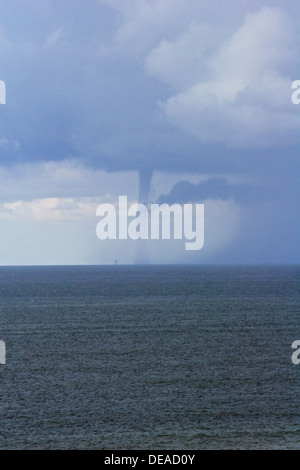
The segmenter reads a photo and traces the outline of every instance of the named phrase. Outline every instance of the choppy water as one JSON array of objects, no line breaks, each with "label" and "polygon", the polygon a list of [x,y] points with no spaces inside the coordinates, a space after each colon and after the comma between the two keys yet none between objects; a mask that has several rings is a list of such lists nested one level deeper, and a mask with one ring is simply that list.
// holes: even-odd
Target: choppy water
[{"label": "choppy water", "polygon": [[291,343],[300,337],[300,267],[155,267],[114,266],[110,267],[0,267],[1,307],[0,338],[7,343],[7,366],[0,366],[0,396],[1,412],[0,449],[6,449],[259,449],[300,449],[300,367],[291,363]]}]

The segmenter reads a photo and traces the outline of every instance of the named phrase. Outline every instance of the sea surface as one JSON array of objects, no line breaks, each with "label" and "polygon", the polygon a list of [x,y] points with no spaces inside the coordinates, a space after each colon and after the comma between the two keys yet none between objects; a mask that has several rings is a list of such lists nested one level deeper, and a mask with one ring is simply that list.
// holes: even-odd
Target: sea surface
[{"label": "sea surface", "polygon": [[172,450],[233,449],[300,449],[300,367],[292,364],[292,342],[300,338],[300,266],[108,266],[70,267],[0,267],[0,339],[6,342],[8,364],[0,366],[0,449],[153,449]]}]

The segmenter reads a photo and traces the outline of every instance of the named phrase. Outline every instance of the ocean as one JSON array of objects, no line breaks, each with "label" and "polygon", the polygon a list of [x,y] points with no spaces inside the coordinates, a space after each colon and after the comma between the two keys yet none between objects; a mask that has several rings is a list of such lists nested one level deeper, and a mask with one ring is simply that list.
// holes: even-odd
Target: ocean
[{"label": "ocean", "polygon": [[293,340],[300,340],[300,266],[122,266],[0,267],[0,339],[6,342],[8,364],[0,366],[0,449],[152,449],[175,450],[232,449],[300,449],[300,367],[291,362]]}]

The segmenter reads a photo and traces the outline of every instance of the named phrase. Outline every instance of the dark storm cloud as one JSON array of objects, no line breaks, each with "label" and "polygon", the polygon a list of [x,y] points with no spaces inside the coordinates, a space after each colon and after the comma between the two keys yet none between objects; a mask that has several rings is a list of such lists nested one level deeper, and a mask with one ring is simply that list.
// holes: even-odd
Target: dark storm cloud
[{"label": "dark storm cloud", "polygon": [[273,190],[268,190],[268,193],[265,188],[257,187],[245,184],[241,185],[237,184],[231,184],[224,178],[219,178],[210,178],[196,185],[186,181],[182,181],[175,184],[169,194],[160,196],[158,200],[159,204],[166,203],[170,204],[177,203],[203,202],[206,200],[228,200],[232,199],[238,203],[247,204],[257,203],[260,200],[264,200],[272,198]]},{"label": "dark storm cloud", "polygon": [[[42,160],[60,160],[77,157],[86,164],[112,171],[129,169],[175,171],[214,171],[222,165],[233,170],[239,158],[247,160],[247,152],[253,145],[259,153],[266,143],[276,143],[276,135],[287,148],[289,142],[295,142],[295,131],[298,120],[294,108],[280,102],[280,96],[289,98],[290,89],[285,89],[286,81],[266,84],[269,72],[288,73],[292,71],[294,62],[292,55],[286,65],[281,63],[281,56],[286,54],[292,32],[285,37],[291,19],[284,10],[264,10],[259,14],[257,2],[235,9],[230,22],[223,20],[221,14],[213,15],[214,7],[207,2],[192,2],[189,8],[180,0],[175,1],[171,16],[169,0],[139,1],[74,1],[70,2],[45,0],[42,4],[31,0],[1,0],[0,4],[3,12],[1,36],[2,44],[1,69],[2,77],[7,83],[7,106],[1,109],[1,138],[13,144],[0,154],[4,164]],[[239,56],[245,52],[237,47],[238,41],[250,39],[250,44],[244,57],[245,63],[229,62],[233,51]],[[249,89],[247,72],[256,68],[258,72],[253,87]],[[253,40],[255,27],[261,24],[261,50]],[[228,99],[238,89],[242,89],[237,101],[228,107]],[[276,49],[270,51],[265,47],[272,38],[276,39]],[[251,103],[257,104],[258,116],[253,122]],[[216,105],[215,90],[226,100]],[[255,15],[245,20],[248,7]],[[253,131],[259,134],[256,142],[252,135]],[[256,121],[261,133],[252,127]],[[219,36],[215,35],[215,25],[219,28]],[[208,74],[208,70],[215,70],[214,74]],[[287,118],[282,126],[280,119]],[[260,79],[265,83],[259,87]]]}]

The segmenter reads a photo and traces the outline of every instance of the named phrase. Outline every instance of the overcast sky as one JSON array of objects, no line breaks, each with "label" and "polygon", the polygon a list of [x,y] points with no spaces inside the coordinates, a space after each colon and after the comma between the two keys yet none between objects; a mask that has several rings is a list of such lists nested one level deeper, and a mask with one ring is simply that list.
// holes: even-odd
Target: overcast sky
[{"label": "overcast sky", "polygon": [[100,202],[117,202],[119,195],[127,195],[130,202],[138,199],[139,186],[151,179],[149,198],[153,202],[197,202],[205,204],[205,246],[200,252],[185,252],[182,242],[151,242],[147,249],[150,263],[300,263],[299,182],[300,106],[291,103],[292,81],[300,79],[300,2],[286,0],[0,0],[0,79],[6,81],[6,105],[0,105],[0,264],[85,264],[112,263],[115,258],[121,263],[134,263],[136,249],[133,241],[100,241],[96,236],[96,208]]}]

